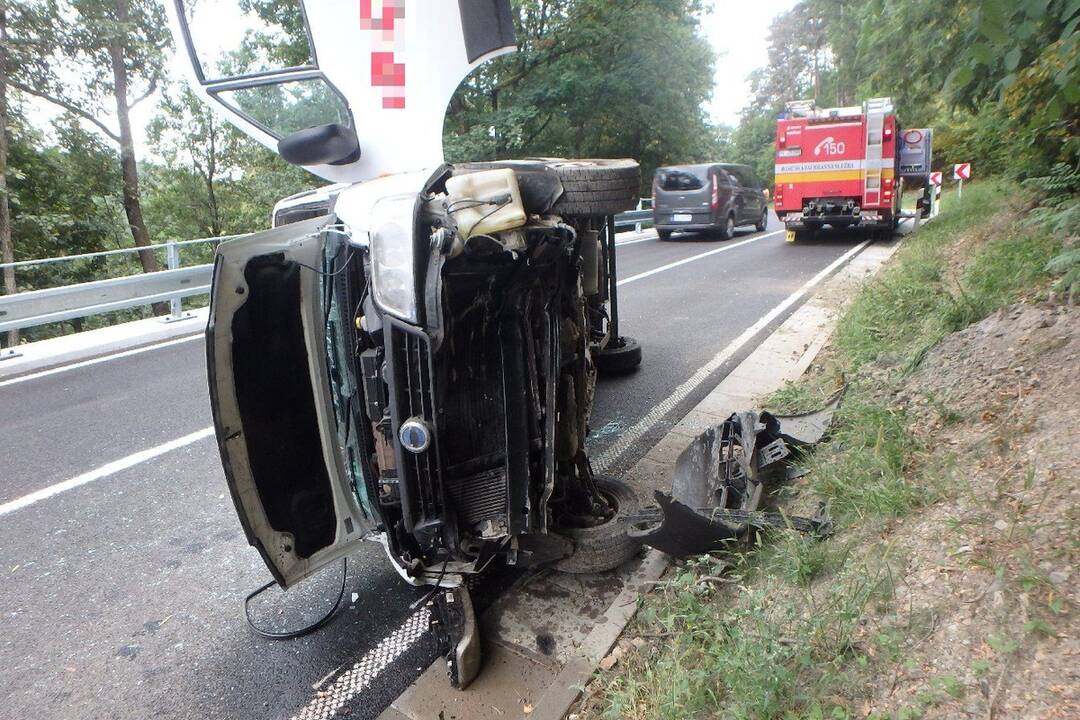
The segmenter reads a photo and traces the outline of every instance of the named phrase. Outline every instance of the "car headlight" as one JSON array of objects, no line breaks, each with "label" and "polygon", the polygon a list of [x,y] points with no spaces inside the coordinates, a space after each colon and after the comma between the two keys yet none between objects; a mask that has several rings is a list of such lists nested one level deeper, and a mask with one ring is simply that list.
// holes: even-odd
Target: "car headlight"
[{"label": "car headlight", "polygon": [[416,196],[412,194],[404,194],[385,198],[377,202],[372,209],[370,242],[372,263],[372,280],[375,303],[385,311],[409,322],[417,323],[415,254],[413,233]]}]

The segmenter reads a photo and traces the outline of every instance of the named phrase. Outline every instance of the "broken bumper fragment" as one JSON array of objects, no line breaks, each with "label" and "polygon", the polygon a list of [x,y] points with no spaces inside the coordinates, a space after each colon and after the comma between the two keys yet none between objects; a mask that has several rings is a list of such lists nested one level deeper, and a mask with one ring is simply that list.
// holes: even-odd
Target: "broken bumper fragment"
[{"label": "broken bumper fragment", "polygon": [[750,529],[787,528],[822,536],[831,533],[831,524],[823,506],[812,519],[758,510],[766,489],[793,476],[797,472],[790,462],[795,454],[819,442],[827,431],[839,402],[839,396],[821,411],[786,417],[753,411],[734,413],[721,424],[705,430],[679,455],[673,477],[671,496],[656,492],[657,507],[646,509],[632,518],[629,534],[645,544],[677,557],[696,555],[718,549],[724,542],[744,536]]}]

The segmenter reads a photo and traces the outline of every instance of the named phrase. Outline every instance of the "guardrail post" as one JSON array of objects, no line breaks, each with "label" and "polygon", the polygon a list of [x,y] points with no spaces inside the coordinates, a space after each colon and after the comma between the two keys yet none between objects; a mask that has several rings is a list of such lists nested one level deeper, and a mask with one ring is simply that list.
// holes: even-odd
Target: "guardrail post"
[{"label": "guardrail post", "polygon": [[[185,313],[182,308],[182,299],[179,297],[174,297],[170,299],[170,314],[161,320],[165,323],[170,323],[194,317],[192,313]],[[175,270],[180,268],[179,248],[175,242],[169,241],[166,245],[166,252],[167,266],[169,270]]]}]

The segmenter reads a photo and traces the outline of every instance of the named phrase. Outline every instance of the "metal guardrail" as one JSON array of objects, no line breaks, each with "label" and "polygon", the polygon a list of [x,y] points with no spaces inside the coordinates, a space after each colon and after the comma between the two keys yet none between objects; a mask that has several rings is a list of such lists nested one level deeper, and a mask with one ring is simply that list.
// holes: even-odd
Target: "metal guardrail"
[{"label": "metal guardrail", "polygon": [[[128,248],[67,256],[0,264],[0,268],[22,268],[153,250],[165,250],[168,269],[160,271],[0,296],[0,333],[61,321],[169,301],[171,313],[161,321],[172,322],[193,316],[182,311],[181,299],[210,293],[212,264],[181,267],[180,248],[200,244],[214,244],[240,236],[226,236],[158,244],[139,248]],[[633,227],[637,232],[652,221],[652,210],[643,206],[651,200],[646,198],[639,202],[638,209],[617,215],[615,222],[616,228]],[[10,349],[0,352],[0,360],[17,355]]]},{"label": "metal guardrail", "polygon": [[0,332],[29,327],[65,320],[167,301],[174,303],[171,315],[164,319],[170,321],[185,319],[178,302],[183,298],[209,293],[213,265],[208,264],[39,290],[0,297]]}]

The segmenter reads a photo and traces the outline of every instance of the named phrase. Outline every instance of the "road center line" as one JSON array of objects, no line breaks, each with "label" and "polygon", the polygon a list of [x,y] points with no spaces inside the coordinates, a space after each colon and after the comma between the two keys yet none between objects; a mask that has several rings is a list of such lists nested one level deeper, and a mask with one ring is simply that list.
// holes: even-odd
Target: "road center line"
[{"label": "road center line", "polygon": [[705,381],[747,343],[834,271],[864,249],[872,241],[866,240],[839,257],[749,327],[671,393],[669,397],[655,407],[650,412],[621,434],[611,446],[592,460],[601,473],[608,469],[630,448],[635,444],[670,412]]},{"label": "road center line", "polygon": [[783,233],[785,231],[782,230],[755,236],[739,242],[726,244],[718,248],[655,268],[620,280],[616,285],[620,287],[630,283],[656,274],[677,267],[714,255],[724,252]]},{"label": "road center line", "polygon": [[173,346],[203,338],[203,333],[197,334],[107,355],[50,369],[29,374],[0,382],[0,388],[72,370],[94,365],[159,349]]},{"label": "road center line", "polygon": [[212,436],[214,432],[213,427],[207,427],[190,434],[106,464],[88,472],[17,498],[0,505],[0,517],[59,494],[117,473],[175,450]]}]

